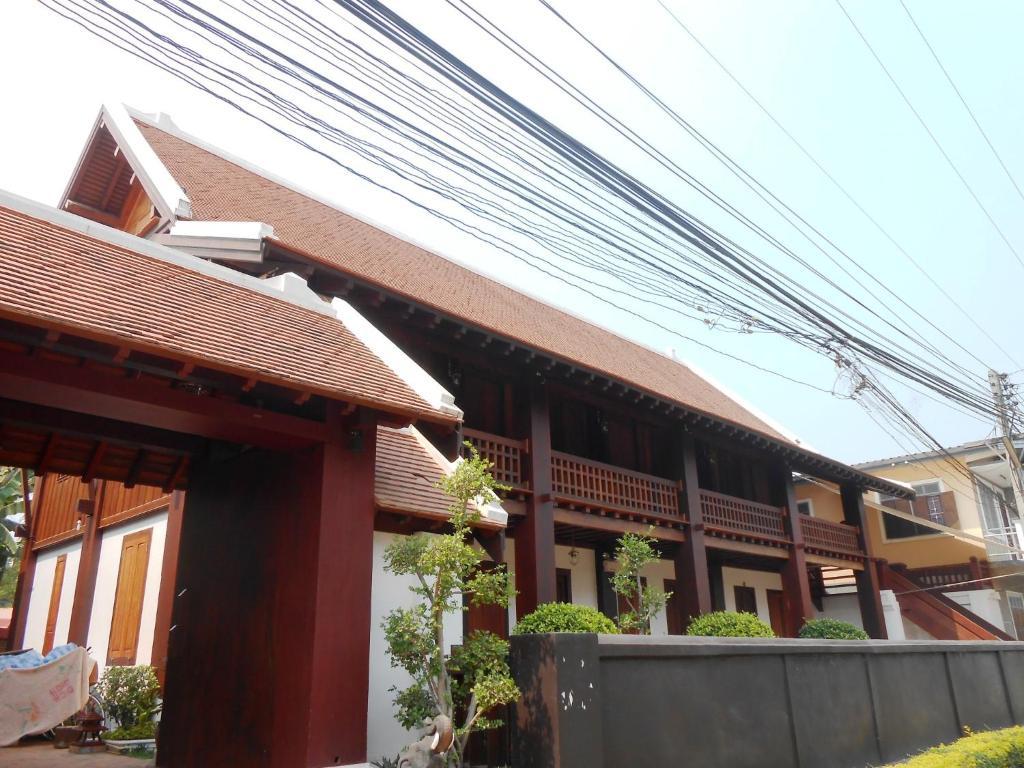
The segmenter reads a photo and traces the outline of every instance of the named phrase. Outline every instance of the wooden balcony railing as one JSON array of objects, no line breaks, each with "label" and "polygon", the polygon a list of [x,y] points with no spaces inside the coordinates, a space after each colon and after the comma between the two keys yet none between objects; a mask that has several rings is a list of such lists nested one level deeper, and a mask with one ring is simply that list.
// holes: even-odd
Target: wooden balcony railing
[{"label": "wooden balcony railing", "polygon": [[864,556],[859,541],[859,528],[808,516],[800,516],[800,523],[806,548],[835,554]]},{"label": "wooden balcony railing", "polygon": [[507,438],[485,432],[464,428],[463,437],[474,446],[481,456],[493,464],[492,473],[496,481],[503,485],[519,490],[528,489],[529,483],[524,478],[523,463],[527,454],[526,441]]},{"label": "wooden balcony railing", "polygon": [[704,523],[706,528],[729,534],[738,534],[775,543],[786,543],[790,541],[785,524],[786,513],[782,508],[738,498],[715,492],[701,489],[700,496]]},{"label": "wooden balcony railing", "polygon": [[558,452],[552,452],[552,493],[555,498],[562,501],[577,502],[603,509],[680,520],[679,501],[680,484],[674,481],[621,468]]}]

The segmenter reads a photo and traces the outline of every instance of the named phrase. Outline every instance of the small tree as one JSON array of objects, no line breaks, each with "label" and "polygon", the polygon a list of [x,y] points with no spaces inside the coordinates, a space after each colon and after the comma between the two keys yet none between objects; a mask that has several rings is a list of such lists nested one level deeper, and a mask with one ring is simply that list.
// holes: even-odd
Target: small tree
[{"label": "small tree", "polygon": [[644,567],[658,559],[658,553],[655,547],[655,539],[647,533],[624,533],[618,541],[615,552],[618,569],[611,577],[612,590],[626,602],[627,610],[619,613],[618,622],[621,631],[650,635],[652,619],[664,609],[671,594],[645,584],[640,574]]},{"label": "small tree", "polygon": [[[459,462],[454,471],[437,484],[453,501],[449,507],[451,532],[440,535],[417,534],[394,541],[385,552],[385,569],[393,574],[415,576],[416,584],[410,588],[418,599],[415,606],[390,611],[383,623],[391,664],[406,671],[414,682],[404,690],[394,689],[398,721],[406,728],[420,727],[424,720],[443,714],[456,724],[456,739],[446,759],[449,765],[460,765],[471,732],[501,726],[501,721],[488,716],[492,709],[518,700],[520,693],[511,677],[507,660],[508,642],[492,633],[478,630],[468,635],[452,655],[445,654],[444,614],[465,610],[465,597],[474,605],[498,605],[506,607],[513,592],[504,566],[482,569],[483,555],[470,544],[471,525],[479,516],[474,501],[496,499],[495,491],[501,489],[490,473],[491,464],[468,443],[469,457]],[[457,714],[462,716],[461,726],[456,719]]]}]

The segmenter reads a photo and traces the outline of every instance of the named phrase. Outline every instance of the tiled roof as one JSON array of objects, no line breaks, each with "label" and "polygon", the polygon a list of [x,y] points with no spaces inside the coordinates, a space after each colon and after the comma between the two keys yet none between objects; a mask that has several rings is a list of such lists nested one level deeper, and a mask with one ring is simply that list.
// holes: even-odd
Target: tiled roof
[{"label": "tiled roof", "polygon": [[161,129],[139,120],[137,125],[156,153],[191,199],[194,220],[257,221],[273,225],[276,238],[285,248],[292,248],[333,267],[446,314],[562,360],[627,383],[653,395],[758,432],[791,445],[787,438],[681,363],[528,296],[412,244]]},{"label": "tiled roof", "polygon": [[[237,278],[219,279],[208,263],[172,252],[174,259],[164,260],[152,254],[159,246],[138,239],[139,250],[117,244],[134,238],[92,225],[97,237],[84,234],[69,221],[76,218],[51,209],[52,217],[38,218],[0,202],[0,316],[160,355],[348,402],[363,404],[406,416],[453,422],[456,418],[431,407],[335,317],[273,295],[271,289],[248,288]],[[105,231],[118,238],[113,242],[101,236]],[[184,265],[194,260],[196,270]]]},{"label": "tiled roof", "polygon": [[[447,519],[451,499],[435,486],[446,470],[438,456],[427,447],[423,438],[412,428],[398,429],[379,427],[377,433],[377,445],[375,483],[375,496],[377,508],[386,511],[442,519]],[[481,524],[498,524],[482,517]]]}]

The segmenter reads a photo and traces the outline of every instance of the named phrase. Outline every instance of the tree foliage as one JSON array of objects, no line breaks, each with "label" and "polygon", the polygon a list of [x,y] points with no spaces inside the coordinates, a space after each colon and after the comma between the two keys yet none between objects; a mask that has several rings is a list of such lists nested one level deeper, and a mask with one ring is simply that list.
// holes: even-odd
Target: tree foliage
[{"label": "tree foliage", "polygon": [[24,503],[21,470],[13,467],[0,467],[0,606],[10,605],[16,580],[16,575],[12,567],[20,553],[20,546],[13,533],[19,522],[19,517],[24,511]]},{"label": "tree foliage", "polygon": [[625,533],[618,540],[615,552],[618,569],[611,577],[612,590],[625,602],[626,610],[619,613],[618,624],[621,631],[650,635],[652,619],[664,609],[671,594],[644,584],[641,573],[647,565],[660,559],[655,545],[656,540],[647,533]]},{"label": "tree foliage", "polygon": [[493,715],[494,709],[517,700],[520,694],[508,670],[508,642],[490,632],[476,631],[466,636],[452,654],[445,654],[444,615],[465,610],[465,604],[507,606],[513,592],[505,566],[482,568],[483,554],[471,544],[471,525],[480,517],[475,503],[495,499],[499,489],[490,472],[491,464],[467,443],[470,455],[437,484],[450,498],[450,531],[440,535],[417,534],[396,539],[385,551],[385,570],[397,575],[415,577],[411,590],[418,600],[413,606],[398,608],[386,615],[383,625],[392,667],[402,668],[412,679],[412,684],[401,690],[394,689],[398,721],[406,728],[420,727],[424,721],[442,713],[457,724],[455,745],[446,759],[453,765],[460,765],[470,733],[502,724]]}]

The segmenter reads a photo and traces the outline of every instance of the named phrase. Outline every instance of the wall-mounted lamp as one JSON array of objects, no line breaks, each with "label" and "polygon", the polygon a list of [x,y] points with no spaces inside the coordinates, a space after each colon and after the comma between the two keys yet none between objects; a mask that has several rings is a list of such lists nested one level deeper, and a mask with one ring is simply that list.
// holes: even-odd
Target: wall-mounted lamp
[{"label": "wall-mounted lamp", "polygon": [[570,564],[574,567],[578,564],[580,554],[577,548],[574,545],[570,550],[568,554]]}]

